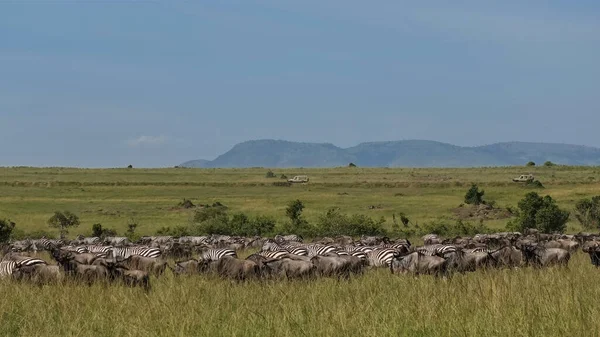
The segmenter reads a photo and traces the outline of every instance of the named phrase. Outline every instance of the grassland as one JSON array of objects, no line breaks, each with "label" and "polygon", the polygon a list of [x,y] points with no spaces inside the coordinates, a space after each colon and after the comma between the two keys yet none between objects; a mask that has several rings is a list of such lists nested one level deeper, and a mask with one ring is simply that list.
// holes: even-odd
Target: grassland
[{"label": "grassland", "polygon": [[189,277],[178,279],[169,274],[159,280],[152,278],[153,288],[150,293],[117,285],[94,285],[90,287],[72,284],[37,287],[25,284],[0,283],[0,335],[5,336],[352,336],[598,336],[600,332],[600,312],[598,272],[581,252],[577,254],[567,270],[556,268],[540,270],[531,269],[482,271],[454,277],[448,280],[437,280],[431,277],[392,276],[387,269],[372,270],[347,282],[330,279],[292,282],[280,281],[237,283],[210,277]]},{"label": "grassland", "polygon": [[[129,220],[133,218],[140,224],[139,229],[140,234],[152,234],[161,227],[181,225],[189,222],[192,212],[175,208],[176,204],[185,197],[199,205],[219,201],[228,206],[231,211],[240,211],[253,215],[261,214],[271,216],[280,221],[285,221],[285,205],[289,200],[300,199],[306,204],[305,217],[312,222],[329,208],[338,207],[344,213],[363,213],[377,218],[383,216],[391,223],[392,214],[403,212],[416,224],[452,215],[452,210],[460,204],[470,183],[478,183],[486,192],[486,199],[495,200],[499,207],[514,206],[530,190],[511,182],[511,177],[530,172],[543,182],[545,189],[535,191],[550,195],[557,200],[560,206],[570,210],[578,199],[600,194],[600,167],[566,167],[558,166],[529,168],[520,167],[457,169],[375,169],[353,168],[318,169],[282,169],[274,170],[277,175],[307,174],[311,180],[310,184],[290,187],[278,187],[271,185],[280,178],[265,178],[266,169],[80,169],[56,168],[0,168],[0,217],[8,217],[17,223],[17,228],[25,232],[49,230],[45,221],[57,210],[71,210],[80,216],[83,225],[70,234],[89,233],[92,223],[99,223],[123,233]],[[506,220],[486,221],[487,226],[498,229],[504,228]],[[576,222],[571,221],[567,229],[572,232],[580,229]]]},{"label": "grassland", "polygon": [[[207,276],[175,278],[169,273],[160,279],[152,278],[153,290],[149,293],[116,285],[94,285],[90,287],[74,284],[35,286],[0,281],[0,336],[379,336],[600,336],[600,291],[599,274],[583,253],[577,252],[568,268],[502,270],[480,271],[440,281],[430,277],[392,276],[387,269],[372,270],[347,282],[330,279],[296,282],[279,281],[236,283]],[[362,213],[390,218],[392,213],[404,212],[414,221],[424,222],[448,215],[460,203],[470,183],[474,182],[486,189],[486,196],[501,206],[514,205],[529,190],[509,182],[512,176],[532,171],[547,188],[537,191],[553,196],[563,208],[571,209],[576,200],[600,193],[600,169],[575,167],[529,168],[509,168],[455,169],[317,169],[274,170],[279,175],[308,174],[311,184],[286,188],[272,186],[273,179],[265,178],[266,169],[222,169],[102,170],[15,168],[0,168],[0,217],[9,217],[24,231],[47,230],[45,221],[56,209],[67,209],[79,214],[82,221],[80,232],[85,232],[96,221],[123,232],[128,218],[135,217],[141,225],[140,232],[149,234],[161,227],[188,223],[191,212],[173,208],[184,197],[197,203],[223,202],[234,211],[270,215],[283,222],[286,201],[300,198],[307,205],[306,214],[309,222],[329,208],[335,206],[348,213]],[[501,229],[507,220],[491,221],[486,225]],[[576,222],[570,222],[569,231],[580,230]],[[368,205],[382,205],[372,211]]]}]

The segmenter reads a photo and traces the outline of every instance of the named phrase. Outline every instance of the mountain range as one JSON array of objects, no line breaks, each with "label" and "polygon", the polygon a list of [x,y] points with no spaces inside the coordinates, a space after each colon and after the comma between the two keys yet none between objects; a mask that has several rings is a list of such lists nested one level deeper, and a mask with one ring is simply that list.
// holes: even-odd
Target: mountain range
[{"label": "mountain range", "polygon": [[428,140],[409,140],[362,143],[350,148],[341,148],[329,143],[306,143],[277,140],[253,140],[237,144],[232,149],[212,160],[193,160],[182,163],[180,167],[217,168],[269,167],[275,168],[298,167],[332,167],[347,166],[350,162],[362,167],[471,167],[523,165],[530,161],[541,164],[547,161],[565,165],[600,165],[600,148],[577,145],[551,143],[507,142],[481,146],[465,147]]}]

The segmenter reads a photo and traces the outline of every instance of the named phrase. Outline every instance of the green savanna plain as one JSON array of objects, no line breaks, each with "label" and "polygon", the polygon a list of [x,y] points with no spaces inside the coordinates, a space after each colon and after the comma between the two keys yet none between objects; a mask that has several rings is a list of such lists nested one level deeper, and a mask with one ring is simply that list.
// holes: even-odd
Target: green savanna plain
[{"label": "green savanna plain", "polygon": [[[309,281],[251,281],[240,284],[210,276],[176,278],[169,272],[159,279],[152,277],[152,292],[120,286],[96,284],[90,287],[71,283],[39,286],[0,282],[0,335],[11,336],[338,336],[358,335],[371,336],[600,336],[599,272],[590,264],[587,255],[577,251],[568,268],[500,270],[479,271],[445,280],[424,276],[419,277],[390,275],[387,269],[370,270],[347,281],[320,279]],[[45,222],[55,210],[69,210],[79,215],[82,225],[70,234],[89,233],[94,222],[124,233],[128,219],[136,219],[140,234],[152,234],[161,227],[188,224],[193,212],[175,207],[184,197],[199,205],[221,201],[233,212],[268,215],[285,222],[285,204],[292,199],[301,199],[306,207],[304,214],[310,223],[333,206],[345,213],[363,213],[377,218],[383,216],[390,224],[392,214],[403,212],[416,224],[451,216],[471,183],[477,183],[499,207],[514,206],[530,189],[511,182],[511,177],[532,172],[547,188],[534,191],[552,196],[562,208],[571,210],[578,199],[600,194],[600,168],[555,166],[457,169],[336,168],[330,169],[273,169],[278,178],[265,178],[265,168],[241,169],[82,169],[60,168],[0,168],[0,218],[11,218],[21,232],[50,231]],[[309,184],[286,187],[273,186],[281,174],[288,176],[307,174],[311,179]],[[485,221],[486,226],[503,231],[505,219]],[[579,224],[573,218],[568,225],[568,232],[581,231]]]}]

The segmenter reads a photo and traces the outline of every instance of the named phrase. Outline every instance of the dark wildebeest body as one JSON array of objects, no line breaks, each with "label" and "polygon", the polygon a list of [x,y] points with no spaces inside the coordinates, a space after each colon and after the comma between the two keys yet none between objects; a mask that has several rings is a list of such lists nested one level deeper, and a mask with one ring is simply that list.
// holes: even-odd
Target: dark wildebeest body
[{"label": "dark wildebeest body", "polygon": [[254,261],[248,260],[243,260],[233,257],[229,256],[225,256],[218,260],[211,263],[216,264],[216,270],[220,276],[229,278],[241,281],[251,278],[258,278],[260,273],[259,267]]},{"label": "dark wildebeest body", "polygon": [[390,263],[390,269],[392,274],[406,273],[410,273],[418,275],[423,274],[428,274],[438,276],[445,276],[447,272],[447,263],[444,258],[437,256],[430,256],[424,255],[418,252],[414,252],[404,256],[395,256]]},{"label": "dark wildebeest body", "polygon": [[265,261],[264,263],[269,269],[271,274],[275,276],[284,277],[289,279],[298,278],[311,278],[315,276],[315,271],[316,267],[309,261],[295,260],[288,258],[283,258],[285,259]]},{"label": "dark wildebeest body", "polygon": [[525,260],[528,265],[532,265],[536,267],[545,267],[554,265],[558,265],[567,266],[570,258],[570,254],[568,251],[561,248],[547,248],[535,245],[526,245],[521,248]]}]

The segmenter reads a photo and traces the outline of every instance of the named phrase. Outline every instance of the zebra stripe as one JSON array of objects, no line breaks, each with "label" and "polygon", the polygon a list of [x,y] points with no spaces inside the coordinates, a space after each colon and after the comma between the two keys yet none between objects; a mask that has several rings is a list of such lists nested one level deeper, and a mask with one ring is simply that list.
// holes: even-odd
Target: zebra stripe
[{"label": "zebra stripe", "polygon": [[428,245],[420,247],[417,248],[416,251],[424,255],[432,256],[435,255],[442,256],[449,253],[456,252],[457,250],[456,246],[452,245],[438,244],[431,244],[433,245]]},{"label": "zebra stripe", "polygon": [[128,258],[133,255],[136,255],[146,257],[157,258],[161,256],[162,252],[158,248],[140,247],[114,247],[108,251],[111,252],[113,257],[117,257],[118,256],[124,258]]},{"label": "zebra stripe", "polygon": [[13,261],[1,261],[0,264],[0,279],[12,275],[13,272],[16,267],[16,263]]},{"label": "zebra stripe", "polygon": [[33,240],[33,244],[34,250],[44,250],[48,251],[62,246],[64,245],[64,241],[63,240],[49,239],[43,237],[43,238],[35,240]]},{"label": "zebra stripe", "polygon": [[106,253],[110,252],[111,249],[115,247],[111,246],[95,245],[86,245],[88,246],[84,246],[87,250],[88,252],[93,253]]},{"label": "zebra stripe", "polygon": [[279,251],[264,251],[257,253],[260,255],[264,257],[271,258],[280,259],[286,256],[288,256],[289,252],[285,250],[281,250]]},{"label": "zebra stripe", "polygon": [[311,244],[309,245],[304,245],[304,247],[307,251],[308,255],[308,257],[313,257],[319,255],[324,255],[331,252],[337,252],[339,248],[332,246],[328,245],[316,244]]},{"label": "zebra stripe", "polygon": [[299,242],[299,243],[303,242],[303,238],[302,237],[298,235],[293,234],[291,235],[283,235],[285,236],[280,235],[276,235],[274,238],[275,241],[281,243],[290,242],[288,241]]},{"label": "zebra stripe", "polygon": [[215,261],[221,259],[222,257],[229,256],[237,258],[237,254],[234,250],[228,249],[222,248],[224,249],[209,249],[205,251],[201,254],[200,259],[206,261]]},{"label": "zebra stripe", "polygon": [[399,253],[395,249],[387,248],[377,248],[367,253],[367,257],[370,265],[376,267],[381,267],[383,266],[388,267],[391,263],[392,259]]},{"label": "zebra stripe", "polygon": [[270,241],[266,241],[262,248],[262,251],[277,251],[286,250],[291,253],[297,255],[304,256],[308,256],[308,251],[304,246],[300,246],[292,244],[285,244],[281,245],[276,243],[277,242]]}]

